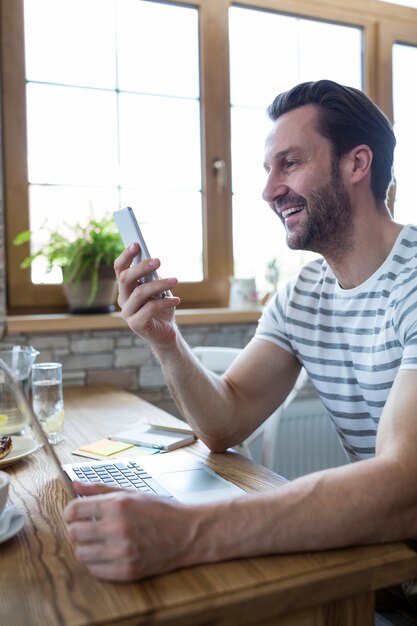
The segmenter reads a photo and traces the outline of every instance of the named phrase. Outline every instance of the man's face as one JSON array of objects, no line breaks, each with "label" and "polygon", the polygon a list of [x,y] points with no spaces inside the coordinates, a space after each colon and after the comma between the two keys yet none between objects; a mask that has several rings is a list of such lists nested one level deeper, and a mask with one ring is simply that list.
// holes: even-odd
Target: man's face
[{"label": "man's face", "polygon": [[276,121],[266,141],[265,158],[265,168],[269,176],[262,196],[282,221],[286,229],[288,246],[293,249],[304,249],[331,255],[342,253],[350,243],[350,236],[352,232],[352,213],[350,200],[341,178],[338,160],[333,157],[330,142],[317,131],[317,108],[313,105],[307,105],[286,113]]}]

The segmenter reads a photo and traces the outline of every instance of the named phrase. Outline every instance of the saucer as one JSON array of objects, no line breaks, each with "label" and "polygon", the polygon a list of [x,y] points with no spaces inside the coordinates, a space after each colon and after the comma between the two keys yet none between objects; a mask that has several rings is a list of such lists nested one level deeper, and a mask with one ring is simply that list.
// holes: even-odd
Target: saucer
[{"label": "saucer", "polygon": [[0,460],[0,468],[6,467],[13,464],[18,461],[31,454],[38,448],[37,442],[33,439],[29,437],[19,436],[12,436],[13,447],[11,452],[7,456]]},{"label": "saucer", "polygon": [[17,534],[23,527],[25,523],[25,517],[23,513],[17,510],[13,516],[12,520],[8,529],[4,534],[0,534],[0,544],[8,540]]}]

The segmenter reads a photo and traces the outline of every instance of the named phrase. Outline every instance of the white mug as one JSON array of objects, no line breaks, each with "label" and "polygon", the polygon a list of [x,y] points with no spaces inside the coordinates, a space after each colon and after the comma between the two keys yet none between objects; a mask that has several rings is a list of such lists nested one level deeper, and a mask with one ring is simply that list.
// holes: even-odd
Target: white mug
[{"label": "white mug", "polygon": [[230,277],[230,289],[229,308],[241,310],[242,309],[252,309],[257,307],[258,303],[255,278],[240,278]]}]

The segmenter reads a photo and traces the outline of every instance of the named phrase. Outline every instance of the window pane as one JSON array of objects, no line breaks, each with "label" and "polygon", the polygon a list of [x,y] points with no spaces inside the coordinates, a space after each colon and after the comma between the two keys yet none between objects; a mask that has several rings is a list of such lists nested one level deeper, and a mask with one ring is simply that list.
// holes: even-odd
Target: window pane
[{"label": "window pane", "polygon": [[417,46],[394,44],[393,49],[393,94],[394,116],[394,129],[397,140],[397,145],[395,150],[394,171],[396,182],[396,195],[394,209],[395,219],[401,223],[416,223],[415,211],[415,147],[417,143],[417,122],[415,113],[417,109],[417,92],[411,88],[410,77],[417,75]]},{"label": "window pane", "polygon": [[[164,3],[133,0],[25,0],[26,78],[30,229],[35,232],[31,245],[32,251],[39,249],[48,231],[37,232],[45,222],[50,229],[68,222],[83,222],[91,215],[108,215],[121,206],[131,204],[145,221],[151,247],[166,263],[167,269],[182,280],[203,281],[203,239],[199,82],[199,14],[196,8]],[[32,267],[33,282],[61,282],[60,272],[44,276],[44,266],[40,262]]]},{"label": "window pane", "polygon": [[198,11],[195,9],[134,0],[125,0],[117,3],[118,15],[118,82],[121,90],[196,98],[199,96],[199,53],[198,30]]},{"label": "window pane", "polygon": [[25,35],[26,73],[28,81],[35,81],[115,89],[116,83],[115,18],[114,0],[25,0],[24,8],[25,16]]},{"label": "window pane", "polygon": [[340,83],[361,88],[362,84],[362,30],[358,28],[306,19],[299,19],[299,42],[299,73],[300,81],[312,81],[319,80],[324,78],[334,80]]},{"label": "window pane", "polygon": [[239,277],[255,277],[258,291],[262,294],[270,290],[272,286],[267,281],[266,277],[268,266],[274,259],[278,259],[279,271],[279,280],[285,281],[292,277],[300,266],[312,258],[314,254],[307,251],[295,251],[288,248],[285,239],[285,231],[279,219],[262,199],[259,194],[234,194],[233,199],[233,215],[238,214],[239,220],[238,226],[234,231],[234,241],[235,275]]},{"label": "window pane", "polygon": [[201,189],[200,116],[198,101],[175,98],[165,98],[121,93],[120,98],[120,148],[121,182],[122,186],[162,189]]},{"label": "window pane", "polygon": [[28,83],[27,90],[28,151],[29,181],[33,183],[96,185],[116,185],[118,181],[117,146],[117,109],[116,94],[112,92]]},{"label": "window pane", "polygon": [[293,78],[297,73],[297,55],[292,52],[297,50],[293,43],[297,41],[297,22],[294,18],[263,11],[233,7],[229,11],[230,65],[231,102],[232,106],[248,106],[265,108],[279,92],[284,90],[293,82]]},{"label": "window pane", "polygon": [[172,191],[161,196],[152,191],[125,189],[122,193],[122,205],[133,207],[151,255],[158,257],[161,261],[161,267],[160,274],[164,276],[181,276],[183,281],[194,282],[203,280],[203,244],[202,221],[202,202],[201,193],[196,192]]},{"label": "window pane", "polygon": [[265,138],[272,126],[264,108],[255,108],[233,107],[231,119],[232,127],[232,169],[233,191],[235,195],[254,192],[259,198],[265,182],[265,173],[263,165]]},{"label": "window pane", "polygon": [[231,105],[256,106],[266,108],[277,94],[289,88],[298,82],[327,78],[360,88],[362,84],[362,29],[355,27],[281,15],[276,13],[236,7],[231,7],[229,12],[231,87]]},{"label": "window pane", "polygon": [[261,201],[261,194],[266,180],[263,165],[265,138],[271,126],[265,111],[276,95],[300,82],[326,78],[361,89],[362,83],[362,30],[359,28],[281,15],[273,12],[233,7],[229,11],[230,29],[231,61],[230,65],[232,102],[231,115],[232,143],[233,228],[235,275],[242,277],[255,276],[259,292],[272,288],[265,279],[268,264],[277,259],[282,280],[289,278],[301,264],[314,255],[307,252],[289,250],[286,245],[284,228],[265,202]]},{"label": "window pane", "polygon": [[[71,187],[44,185],[31,185],[29,189],[30,197],[30,228],[34,233],[31,243],[32,251],[38,251],[49,239],[49,231],[59,228],[64,234],[69,233],[68,227],[77,223],[83,224],[90,218],[100,218],[110,216],[115,206],[118,206],[119,198],[117,189],[85,187]],[[45,262],[39,258],[31,267],[32,283],[54,283],[61,282],[62,277],[59,269],[47,274]]]}]

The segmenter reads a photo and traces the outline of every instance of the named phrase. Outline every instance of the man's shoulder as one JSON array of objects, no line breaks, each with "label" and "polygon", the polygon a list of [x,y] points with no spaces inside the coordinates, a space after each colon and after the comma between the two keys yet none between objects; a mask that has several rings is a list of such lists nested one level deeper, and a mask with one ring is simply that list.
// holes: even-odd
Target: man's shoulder
[{"label": "man's shoulder", "polygon": [[401,231],[396,252],[398,254],[402,254],[410,258],[417,258],[417,225],[407,224]]},{"label": "man's shoulder", "polygon": [[388,260],[382,268],[380,279],[385,280],[386,276],[397,282],[406,279],[415,279],[417,268],[417,226],[410,224],[403,228]]}]

